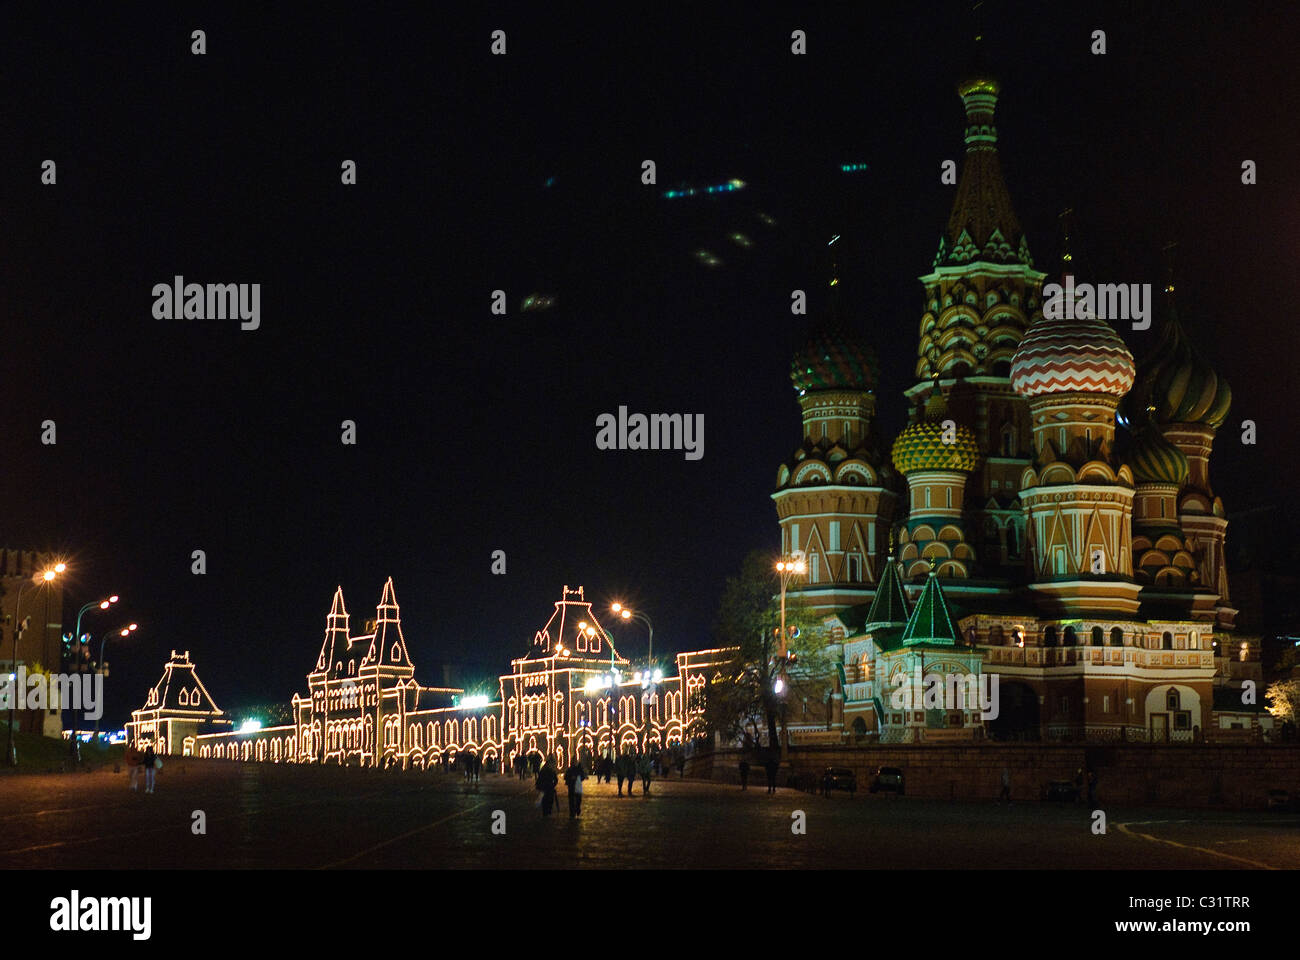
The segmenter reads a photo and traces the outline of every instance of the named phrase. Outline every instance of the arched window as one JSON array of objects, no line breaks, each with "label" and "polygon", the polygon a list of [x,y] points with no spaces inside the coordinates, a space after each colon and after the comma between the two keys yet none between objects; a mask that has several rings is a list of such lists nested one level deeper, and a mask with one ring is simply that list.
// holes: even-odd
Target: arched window
[{"label": "arched window", "polygon": [[1104,643],[1104,632],[1102,627],[1098,626],[1094,626],[1091,631],[1091,644],[1094,646],[1102,646]]},{"label": "arched window", "polygon": [[1123,638],[1122,630],[1118,627],[1113,627],[1110,632],[1110,646],[1123,646]]},{"label": "arched window", "polygon": [[1180,709],[1180,697],[1176,688],[1170,688],[1166,695],[1166,708],[1171,711],[1176,711]]},{"label": "arched window", "polygon": [[1043,632],[1043,642],[1044,646],[1055,646],[1057,642],[1057,632],[1055,626],[1046,626]]},{"label": "arched window", "polygon": [[1162,649],[1167,650],[1173,650],[1173,634],[1167,631],[1163,633],[1162,640]]},{"label": "arched window", "polygon": [[1065,626],[1064,631],[1063,646],[1075,646],[1077,641],[1076,632],[1072,626]]},{"label": "arched window", "polygon": [[1195,650],[1199,649],[1199,634],[1195,631],[1191,631],[1189,634],[1188,643],[1189,649]]},{"label": "arched window", "polygon": [[1015,557],[1019,556],[1020,552],[1018,528],[1015,522],[1012,521],[1007,524],[1007,548],[1009,557]]},{"label": "arched window", "polygon": [[1002,625],[995,625],[991,628],[989,641],[990,645],[998,646],[1002,646],[1006,643],[1004,631]]},{"label": "arched window", "polygon": [[1009,423],[1002,428],[1001,439],[1002,443],[1001,454],[1004,457],[1014,457],[1016,454],[1016,440],[1014,427]]}]

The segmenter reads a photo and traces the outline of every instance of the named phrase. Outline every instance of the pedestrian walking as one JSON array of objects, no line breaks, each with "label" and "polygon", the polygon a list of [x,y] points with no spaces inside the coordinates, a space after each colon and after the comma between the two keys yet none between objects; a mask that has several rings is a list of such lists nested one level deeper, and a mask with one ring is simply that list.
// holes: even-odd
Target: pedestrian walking
[{"label": "pedestrian walking", "polygon": [[140,772],[143,770],[143,754],[133,745],[128,745],[124,753],[123,759],[128,769],[129,779],[129,788],[133,793],[137,791]]},{"label": "pedestrian walking", "polygon": [[775,756],[769,754],[764,761],[764,766],[767,782],[768,790],[768,794],[774,794],[776,791],[776,783],[778,768],[778,762]]},{"label": "pedestrian walking", "polygon": [[555,768],[549,758],[539,771],[535,783],[536,788],[542,793],[542,811],[544,816],[550,817],[555,803],[558,778]]},{"label": "pedestrian walking", "polygon": [[630,778],[627,777],[627,755],[626,753],[619,756],[615,764],[615,770],[617,775],[618,785],[618,796],[623,797],[623,787],[625,779],[628,779],[628,790],[630,796],[631,790],[631,785]]},{"label": "pedestrian walking", "polygon": [[1001,773],[1001,789],[999,798],[999,802],[1005,801],[1009,804],[1011,802],[1010,781],[1010,776],[1009,769],[1004,766]]},{"label": "pedestrian walking", "polygon": [[145,750],[143,758],[143,763],[145,771],[146,785],[145,793],[150,794],[154,793],[156,771],[160,764],[154,748],[151,743]]},{"label": "pedestrian walking", "polygon": [[565,780],[568,793],[570,819],[581,817],[581,807],[583,792],[583,782],[586,776],[581,761],[575,761],[568,769],[565,774]]},{"label": "pedestrian walking", "polygon": [[[638,771],[642,782],[643,794],[648,796],[653,768],[653,762],[648,755],[642,753],[638,767]],[[629,793],[632,790],[629,784]]]},{"label": "pedestrian walking", "polygon": [[679,779],[684,779],[685,755],[679,751],[676,756],[675,762],[679,775]]},{"label": "pedestrian walking", "polygon": [[739,763],[739,771],[742,790],[746,790],[750,769],[750,765],[746,759],[742,758]]}]

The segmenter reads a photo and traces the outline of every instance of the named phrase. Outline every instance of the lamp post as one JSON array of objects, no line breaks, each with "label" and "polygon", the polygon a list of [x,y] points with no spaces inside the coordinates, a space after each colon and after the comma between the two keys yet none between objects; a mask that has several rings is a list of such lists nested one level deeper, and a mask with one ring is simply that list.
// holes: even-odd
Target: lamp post
[{"label": "lamp post", "polygon": [[[108,634],[108,631],[101,636],[101,646],[100,657],[97,663],[97,671],[104,672],[104,648]],[[138,624],[133,622],[125,625],[117,631],[118,635],[125,638],[138,629]],[[97,743],[99,724],[99,719],[97,716],[92,737],[92,743]],[[102,704],[98,712],[102,715]]]},{"label": "lamp post", "polygon": [[[780,622],[776,668],[777,675],[773,682],[773,691],[778,696],[782,695],[787,684],[786,677],[789,660],[787,646],[788,637],[786,622],[786,590],[791,579],[795,576],[802,576],[807,568],[805,557],[802,551],[795,551],[788,556],[781,557],[774,566],[780,578]],[[788,728],[780,742],[781,759],[784,763],[788,755]]]},{"label": "lamp post", "polygon": [[650,619],[646,614],[632,610],[617,602],[611,605],[611,610],[623,620],[637,619],[647,626],[649,634],[647,663],[653,670],[653,625]]},{"label": "lamp post", "polygon": [[82,635],[80,629],[81,620],[84,613],[97,606],[100,610],[106,610],[112,605],[118,602],[120,597],[115,594],[110,596],[106,599],[98,602],[93,601],[83,606],[78,612],[76,620],[76,625],[72,636],[73,642],[80,644],[82,640]]},{"label": "lamp post", "polygon": [[14,741],[15,705],[19,692],[17,688],[17,652],[18,640],[23,631],[21,612],[21,602],[23,594],[27,587],[33,585],[38,587],[46,585],[66,570],[66,564],[60,563],[38,574],[30,581],[26,581],[20,585],[16,597],[14,618],[12,633],[11,681],[9,686],[8,733],[7,739],[6,760],[9,766],[17,767],[16,748]]}]

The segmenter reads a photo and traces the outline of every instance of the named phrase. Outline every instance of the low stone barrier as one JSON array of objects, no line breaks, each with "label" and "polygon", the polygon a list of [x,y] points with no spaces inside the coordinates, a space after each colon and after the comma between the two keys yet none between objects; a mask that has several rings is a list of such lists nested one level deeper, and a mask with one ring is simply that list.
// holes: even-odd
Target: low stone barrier
[{"label": "low stone barrier", "polygon": [[[1099,804],[1244,809],[1265,809],[1270,789],[1282,789],[1300,798],[1300,749],[1297,745],[1133,744],[1108,746],[982,743],[945,745],[793,746],[779,776],[782,787],[793,777],[820,776],[827,766],[848,768],[857,775],[860,795],[866,792],[878,767],[889,766],[903,769],[908,796],[961,800],[995,800],[1000,794],[1002,769],[1010,771],[1012,800],[1038,800],[1048,781],[1074,780],[1077,769],[1090,767],[1098,772],[1097,795]],[[690,758],[686,775],[739,784],[739,749],[721,749]],[[751,756],[751,783],[764,781],[763,767]]]}]

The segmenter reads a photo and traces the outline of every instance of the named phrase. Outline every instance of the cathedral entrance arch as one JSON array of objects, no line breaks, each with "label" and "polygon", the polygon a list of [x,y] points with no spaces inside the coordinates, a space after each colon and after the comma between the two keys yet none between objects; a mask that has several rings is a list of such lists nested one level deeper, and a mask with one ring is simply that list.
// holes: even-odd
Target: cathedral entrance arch
[{"label": "cathedral entrance arch", "polygon": [[997,717],[987,721],[987,728],[990,739],[1001,741],[1038,741],[1041,735],[1039,700],[1033,689],[1026,684],[1015,681],[1008,681],[1003,678],[998,686],[999,713]]}]

